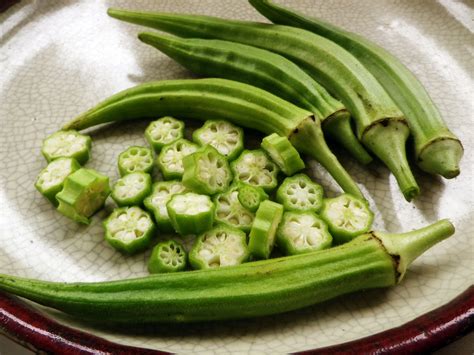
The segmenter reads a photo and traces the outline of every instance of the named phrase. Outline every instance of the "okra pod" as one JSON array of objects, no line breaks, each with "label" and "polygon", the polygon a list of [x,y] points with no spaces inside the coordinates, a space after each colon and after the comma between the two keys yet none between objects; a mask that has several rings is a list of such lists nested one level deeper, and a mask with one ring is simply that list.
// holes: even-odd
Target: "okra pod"
[{"label": "okra pod", "polygon": [[304,169],[305,165],[298,152],[291,144],[286,137],[279,136],[275,132],[262,140],[261,146],[278,166],[282,172],[288,176],[290,176],[299,171]]},{"label": "okra pod", "polygon": [[118,162],[118,166],[119,172],[122,177],[126,175],[131,173],[138,172],[151,173],[153,166],[153,162],[152,151],[145,147],[137,146],[133,146],[128,148],[124,151],[119,154]]},{"label": "okra pod", "polygon": [[214,199],[215,207],[215,220],[220,223],[228,225],[239,229],[245,232],[249,232],[251,228],[255,216],[253,212],[242,205],[238,198],[239,190],[239,184],[234,184],[226,191],[218,195]]},{"label": "okra pod", "polygon": [[323,204],[323,190],[322,186],[314,182],[305,174],[298,174],[291,177],[287,177],[278,188],[276,195],[276,201],[282,204],[287,211],[307,211],[318,212],[321,208]]},{"label": "okra pod", "polygon": [[81,134],[74,130],[62,130],[54,133],[46,138],[43,142],[41,151],[43,155],[48,162],[58,158],[73,158],[81,165],[85,164],[90,159],[91,141],[91,137]]},{"label": "okra pod", "polygon": [[269,198],[268,194],[260,187],[247,184],[245,183],[237,182],[238,199],[242,206],[252,212],[256,212],[260,204],[265,200]]},{"label": "okra pod", "polygon": [[154,248],[148,262],[148,271],[153,274],[158,273],[165,273],[176,272],[185,270],[187,263],[187,254],[183,246],[179,243],[173,240],[169,240],[162,242],[158,243]]},{"label": "okra pod", "polygon": [[257,317],[291,311],[360,290],[393,286],[402,279],[408,266],[425,251],[454,233],[454,226],[447,220],[442,220],[424,228],[401,234],[373,232],[358,237],[350,242],[334,248],[297,255],[208,270],[161,274],[134,279],[89,283],[66,283],[35,280],[0,274],[0,290],[12,293],[48,307],[54,308],[75,317],[92,322],[127,324],[146,323],[180,323]]},{"label": "okra pod", "polygon": [[199,146],[183,138],[163,147],[156,159],[156,164],[163,176],[166,180],[175,179],[181,179],[183,175],[184,171],[183,158],[197,151]]},{"label": "okra pod", "polygon": [[135,172],[126,175],[116,182],[112,190],[111,197],[116,202],[119,207],[136,205],[137,206],[141,205],[144,199],[151,193],[152,185],[152,180],[149,174],[142,172]]},{"label": "okra pod", "polygon": [[155,152],[161,151],[162,147],[168,144],[170,144],[181,138],[183,138],[184,134],[184,123],[171,117],[167,116],[150,123],[145,131],[145,137],[148,142]]},{"label": "okra pod", "polygon": [[235,161],[231,162],[231,168],[234,175],[234,180],[263,188],[267,192],[269,192],[276,188],[277,184],[278,184],[277,177],[279,170],[277,166],[267,155],[263,150],[258,149],[256,150],[244,150],[240,156]]}]

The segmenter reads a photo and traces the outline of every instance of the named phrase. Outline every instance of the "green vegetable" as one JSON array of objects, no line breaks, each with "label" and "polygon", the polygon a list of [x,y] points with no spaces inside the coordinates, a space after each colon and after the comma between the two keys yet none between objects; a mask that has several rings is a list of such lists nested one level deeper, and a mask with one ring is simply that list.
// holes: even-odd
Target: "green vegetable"
[{"label": "green vegetable", "polygon": [[282,217],[283,211],[283,206],[270,200],[265,200],[260,205],[256,213],[254,222],[253,222],[249,237],[249,251],[254,258],[263,259],[268,259],[273,248],[274,244],[276,231]]},{"label": "green vegetable", "polygon": [[166,232],[170,232],[174,230],[169,217],[166,205],[173,195],[187,192],[186,187],[179,181],[160,181],[153,184],[151,195],[145,198],[144,203],[145,207],[153,214],[159,231]]},{"label": "green vegetable", "polygon": [[162,174],[164,178],[168,180],[173,179],[181,179],[183,175],[184,171],[183,161],[184,157],[190,155],[198,150],[198,146],[195,144],[185,139],[180,139],[164,147],[163,148],[156,159],[156,163]]},{"label": "green vegetable", "polygon": [[197,239],[189,255],[190,263],[194,269],[205,269],[228,266],[232,266],[240,264],[246,261],[249,257],[249,253],[246,241],[246,234],[238,229],[222,225],[218,225],[212,229],[201,234]]},{"label": "green vegetable", "polygon": [[317,212],[321,209],[323,202],[323,188],[318,184],[314,182],[305,174],[298,174],[291,177],[287,177],[279,187],[276,194],[276,201],[282,204],[286,210],[293,211],[310,211]]},{"label": "green vegetable", "polygon": [[105,236],[106,241],[113,247],[119,251],[126,254],[134,254],[148,248],[151,243],[155,230],[155,226],[150,215],[139,207],[135,206],[116,208],[104,222]]},{"label": "green vegetable", "polygon": [[276,188],[278,182],[277,177],[279,169],[276,164],[271,161],[264,151],[259,149],[260,150],[244,150],[240,156],[235,161],[231,162],[231,167],[235,181],[240,181],[255,186],[262,187],[267,193]]},{"label": "green vegetable", "polygon": [[242,129],[229,122],[222,120],[207,120],[202,127],[193,132],[193,140],[201,146],[210,145],[216,149],[221,154],[225,156],[230,161],[234,160],[242,151],[244,147],[243,142],[244,133]]},{"label": "green vegetable", "polygon": [[182,181],[184,185],[195,192],[203,194],[212,195],[222,192],[227,189],[232,179],[232,173],[225,157],[217,152],[217,150],[211,146],[205,146],[196,152],[184,157],[183,161],[184,171]]},{"label": "green vegetable", "polygon": [[347,194],[343,194],[335,198],[325,199],[320,214],[321,218],[327,223],[330,231],[333,236],[335,241],[339,244],[347,242],[368,231],[372,225],[373,219],[373,212],[370,210],[366,201]]},{"label": "green vegetable", "polygon": [[241,204],[238,197],[239,193],[239,184],[234,184],[225,192],[218,195],[214,198],[215,207],[215,221],[237,228],[245,232],[249,232],[254,219],[254,213],[252,212]]},{"label": "green vegetable", "polygon": [[185,270],[187,263],[187,255],[185,250],[183,246],[179,243],[173,240],[169,240],[162,242],[158,243],[154,248],[148,262],[148,268],[149,272],[153,274],[158,273],[168,273],[181,271]]},{"label": "green vegetable", "polygon": [[103,206],[110,192],[109,179],[107,176],[103,175],[92,169],[81,168],[70,175],[65,179],[62,191],[57,194],[56,198],[59,204],[57,210],[61,213],[77,222],[88,224],[90,223],[89,218]]},{"label": "green vegetable", "polygon": [[302,28],[323,36],[335,42],[347,50],[359,60],[377,79],[406,116],[414,139],[417,165],[424,171],[435,174],[439,174],[447,178],[453,178],[459,174],[459,163],[463,154],[463,148],[460,141],[446,126],[439,111],[422,85],[403,63],[383,48],[361,36],[349,32],[315,18],[311,18],[274,4],[267,0],[250,0],[251,4],[261,13],[273,22]]},{"label": "green vegetable", "polygon": [[277,230],[276,238],[276,242],[279,248],[287,255],[293,255],[330,248],[332,241],[332,237],[325,222],[312,212],[290,211],[284,213],[280,224]]},{"label": "green vegetable", "polygon": [[156,153],[157,152],[161,151],[162,147],[166,145],[174,142],[179,139],[183,138],[184,134],[184,123],[171,117],[167,116],[154,121],[149,124],[145,131],[145,137],[147,141]]},{"label": "green vegetable", "polygon": [[238,182],[238,199],[242,206],[248,210],[252,212],[256,212],[258,208],[262,201],[267,200],[269,197],[267,193],[260,187],[247,184],[246,183]]},{"label": "green vegetable", "polygon": [[153,168],[153,161],[152,152],[149,148],[138,146],[131,146],[121,153],[120,154],[118,160],[118,167],[120,175],[124,176],[131,173],[138,172],[151,173]]},{"label": "green vegetable", "polygon": [[279,136],[275,132],[262,140],[261,146],[278,166],[287,176],[291,176],[298,171],[304,169],[305,165],[299,154],[286,137]]},{"label": "green vegetable", "polygon": [[144,199],[151,193],[152,185],[152,180],[149,174],[141,172],[134,172],[126,175],[117,181],[112,190],[111,196],[117,204],[120,207],[124,206],[141,205]]},{"label": "green vegetable", "polygon": [[80,168],[79,163],[73,158],[58,158],[49,163],[46,168],[42,169],[37,178],[35,185],[36,189],[52,203],[56,206],[58,205],[56,198],[57,193],[61,191],[63,187],[65,179],[71,174]]},{"label": "green vegetable", "polygon": [[85,164],[90,159],[91,141],[91,137],[81,134],[74,130],[62,130],[54,133],[46,138],[43,142],[41,151],[43,155],[48,162],[58,158],[73,158],[81,165]]},{"label": "green vegetable", "polygon": [[[295,64],[282,56],[263,49],[228,41],[199,39],[185,39],[154,33],[142,33],[138,36],[141,41],[157,48],[195,73],[209,77],[220,77],[246,83],[261,88],[314,113],[321,121],[324,132],[341,144],[355,157],[363,164],[369,163],[372,159],[355,136],[351,128],[350,115],[341,102],[335,99],[319,84]],[[320,154],[327,155],[328,149],[321,136]]]},{"label": "green vegetable", "polygon": [[290,311],[325,301],[332,298],[360,290],[392,286],[402,279],[408,266],[425,251],[454,233],[454,226],[447,220],[442,220],[425,228],[401,234],[374,232],[360,236],[347,244],[321,251],[221,268],[178,273],[154,275],[142,278],[115,281],[88,283],[61,283],[35,280],[0,274],[0,290],[10,292],[48,307],[54,308],[76,317],[94,322],[130,324],[143,323],[177,323],[257,317]]},{"label": "green vegetable", "polygon": [[276,133],[282,136],[286,136],[299,152],[306,154],[316,159],[325,166],[344,191],[362,197],[362,193],[352,179],[342,167],[335,156],[321,145],[323,141],[319,121],[308,111],[303,110],[265,91],[245,84],[222,79],[189,79],[162,81],[139,85],[121,92],[109,98],[65,125],[66,128],[83,129],[104,123],[128,119],[137,119],[166,114],[187,118],[202,119],[206,117],[213,117],[217,119],[226,119],[237,125],[258,130],[267,134]]},{"label": "green vegetable", "polygon": [[183,236],[191,234],[198,234],[211,228],[214,221],[214,211],[215,207],[209,196],[188,192],[190,193],[179,194],[173,195],[166,205],[169,217],[170,217],[171,223],[176,232]]}]

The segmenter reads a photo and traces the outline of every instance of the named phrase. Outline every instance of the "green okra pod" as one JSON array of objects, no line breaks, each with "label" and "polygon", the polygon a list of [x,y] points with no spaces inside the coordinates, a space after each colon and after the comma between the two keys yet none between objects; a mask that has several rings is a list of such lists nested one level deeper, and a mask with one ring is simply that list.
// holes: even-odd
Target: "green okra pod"
[{"label": "green okra pod", "polygon": [[183,246],[179,243],[173,240],[168,240],[157,244],[154,248],[152,253],[148,261],[148,270],[151,274],[160,273],[167,273],[183,271],[187,265],[187,254]]}]

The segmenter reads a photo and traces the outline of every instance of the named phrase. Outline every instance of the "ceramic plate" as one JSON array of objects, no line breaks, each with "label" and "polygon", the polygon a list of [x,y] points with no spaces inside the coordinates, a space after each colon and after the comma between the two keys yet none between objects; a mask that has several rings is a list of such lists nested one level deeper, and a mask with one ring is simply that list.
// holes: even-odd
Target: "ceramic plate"
[{"label": "ceramic plate", "polygon": [[[473,283],[473,241],[474,230],[472,133],[474,88],[472,76],[473,50],[472,23],[473,11],[466,2],[445,0],[432,1],[287,1],[293,7],[363,35],[381,45],[399,57],[422,81],[451,128],[462,140],[466,153],[461,165],[461,176],[449,181],[414,171],[423,193],[414,203],[404,201],[392,175],[379,162],[363,168],[338,150],[341,160],[366,194],[376,214],[374,229],[394,232],[415,229],[442,218],[451,218],[457,229],[455,236],[432,249],[415,262],[400,285],[390,289],[361,292],[287,314],[242,321],[174,327],[162,326],[142,331],[94,328],[47,309],[40,309],[49,319],[120,344],[174,352],[279,352],[300,351],[339,344],[398,327],[452,301]],[[94,217],[90,226],[81,226],[59,214],[34,188],[35,177],[46,164],[40,153],[42,139],[59,128],[66,121],[117,91],[151,80],[191,77],[187,71],[154,49],[139,42],[135,36],[141,28],[108,18],[105,13],[108,6],[213,15],[229,18],[265,21],[262,17],[244,0],[118,1],[22,1],[0,15],[0,207],[0,269],[2,273],[56,281],[95,281],[121,279],[146,275],[147,253],[125,258],[104,243],[101,222],[107,212],[103,211]],[[117,179],[116,161],[118,153],[129,145],[145,145],[143,134],[146,122],[122,124],[89,131],[93,138],[92,158],[87,165],[109,175],[113,182]],[[339,190],[319,164],[309,162],[311,172],[331,196]]]}]

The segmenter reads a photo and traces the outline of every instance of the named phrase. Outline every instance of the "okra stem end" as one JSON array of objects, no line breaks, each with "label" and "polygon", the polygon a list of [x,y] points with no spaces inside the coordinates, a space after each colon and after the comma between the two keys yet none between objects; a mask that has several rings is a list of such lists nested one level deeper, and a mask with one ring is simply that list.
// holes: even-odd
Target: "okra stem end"
[{"label": "okra stem end", "polygon": [[418,164],[421,169],[432,174],[438,174],[448,179],[458,176],[460,172],[459,164],[464,152],[461,142],[457,139],[443,137],[429,142],[425,146],[421,151],[418,157]]}]

